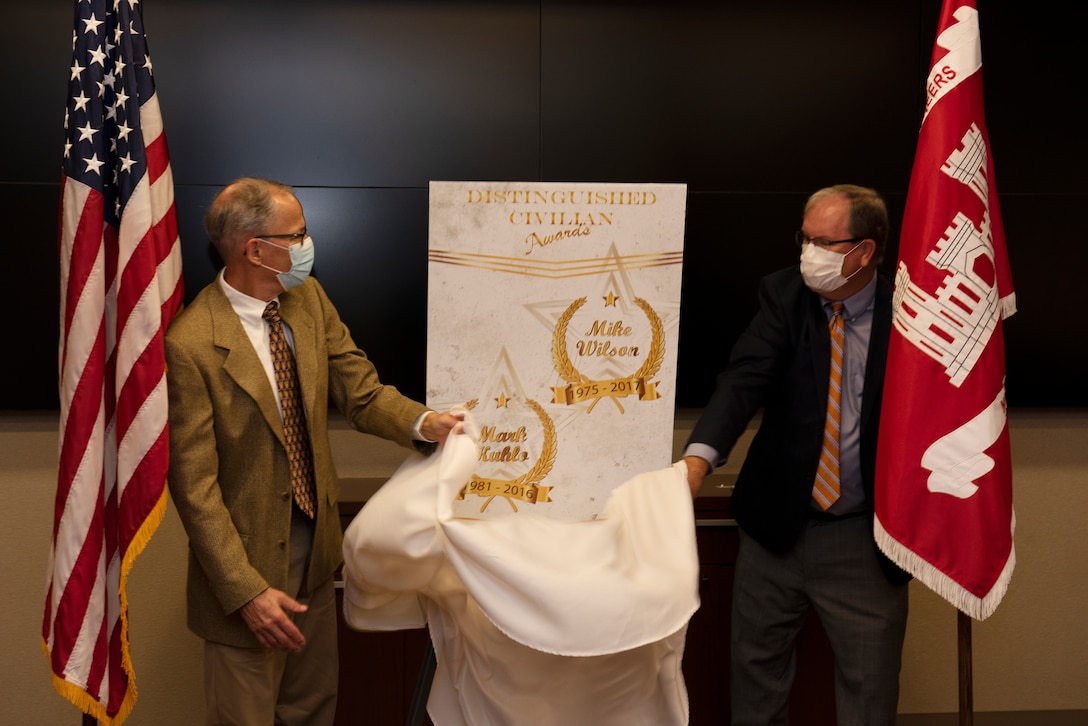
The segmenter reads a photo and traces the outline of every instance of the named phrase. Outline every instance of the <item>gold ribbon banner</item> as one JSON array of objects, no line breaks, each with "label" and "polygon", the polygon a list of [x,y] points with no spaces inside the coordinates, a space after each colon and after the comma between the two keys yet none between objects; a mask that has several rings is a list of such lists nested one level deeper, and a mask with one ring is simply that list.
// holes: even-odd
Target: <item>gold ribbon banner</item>
[{"label": "gold ribbon banner", "polygon": [[656,383],[640,378],[629,377],[625,378],[592,381],[553,388],[554,397],[552,403],[570,405],[588,400],[600,399],[605,397],[623,398],[637,393],[639,400],[655,400],[661,397],[656,390]]},{"label": "gold ribbon banner", "polygon": [[471,494],[483,497],[507,497],[531,503],[550,502],[549,494],[551,487],[532,484],[526,485],[516,481],[492,479],[480,477],[474,475],[458,494],[457,500],[463,500],[467,494]]}]

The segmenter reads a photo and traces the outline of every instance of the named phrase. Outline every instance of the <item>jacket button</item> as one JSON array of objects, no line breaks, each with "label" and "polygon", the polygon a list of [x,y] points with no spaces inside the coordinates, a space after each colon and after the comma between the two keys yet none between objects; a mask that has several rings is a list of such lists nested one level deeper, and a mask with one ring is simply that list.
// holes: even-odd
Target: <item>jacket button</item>
[{"label": "jacket button", "polygon": [[285,540],[279,540],[277,543],[278,547],[282,550],[286,549],[287,543]]},{"label": "jacket button", "polygon": [[281,499],[286,501],[287,500],[288,500],[290,496],[290,492],[286,491],[282,492],[281,493]]}]

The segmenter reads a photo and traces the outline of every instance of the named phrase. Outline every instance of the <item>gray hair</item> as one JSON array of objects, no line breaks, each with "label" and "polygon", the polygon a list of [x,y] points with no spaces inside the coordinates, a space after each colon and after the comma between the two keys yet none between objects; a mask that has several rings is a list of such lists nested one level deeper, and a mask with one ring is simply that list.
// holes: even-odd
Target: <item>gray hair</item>
[{"label": "gray hair", "polygon": [[875,259],[878,264],[883,258],[889,231],[888,214],[884,200],[874,189],[850,184],[839,184],[820,189],[810,196],[804,208],[805,215],[816,204],[832,196],[841,196],[850,202],[850,217],[848,223],[851,236],[873,239],[876,245]]},{"label": "gray hair", "polygon": [[278,182],[259,178],[239,178],[219,192],[205,216],[204,224],[207,234],[224,263],[239,252],[242,245],[253,236],[267,232],[266,228],[276,211],[275,197],[282,194],[294,194],[292,187]]}]

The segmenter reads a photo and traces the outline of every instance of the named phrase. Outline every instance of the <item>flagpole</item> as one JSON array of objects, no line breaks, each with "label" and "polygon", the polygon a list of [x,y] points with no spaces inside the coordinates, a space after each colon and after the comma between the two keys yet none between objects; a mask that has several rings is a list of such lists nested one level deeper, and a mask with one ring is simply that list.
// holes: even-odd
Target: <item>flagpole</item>
[{"label": "flagpole", "polygon": [[96,718],[89,714],[83,713],[82,719],[81,726],[98,726],[98,722]]},{"label": "flagpole", "polygon": [[971,618],[961,611],[957,610],[958,618],[958,649],[959,671],[959,726],[973,726],[972,658],[972,630]]}]

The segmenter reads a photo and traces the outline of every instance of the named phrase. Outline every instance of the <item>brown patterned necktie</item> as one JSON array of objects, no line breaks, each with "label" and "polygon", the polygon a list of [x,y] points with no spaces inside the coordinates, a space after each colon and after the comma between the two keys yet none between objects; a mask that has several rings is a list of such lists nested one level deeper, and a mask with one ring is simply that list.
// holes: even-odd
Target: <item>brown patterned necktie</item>
[{"label": "brown patterned necktie", "polygon": [[836,301],[832,306],[832,317],[828,324],[831,342],[830,375],[827,409],[823,442],[818,469],[813,489],[813,496],[818,506],[825,511],[840,497],[840,448],[841,403],[845,337],[843,314],[844,304]]},{"label": "brown patterned necktie", "polygon": [[269,322],[271,351],[276,382],[279,394],[283,425],[295,502],[304,513],[312,519],[315,515],[315,492],[312,456],[304,409],[302,405],[297,370],[294,357],[285,336],[276,300],[267,305],[262,317]]}]

